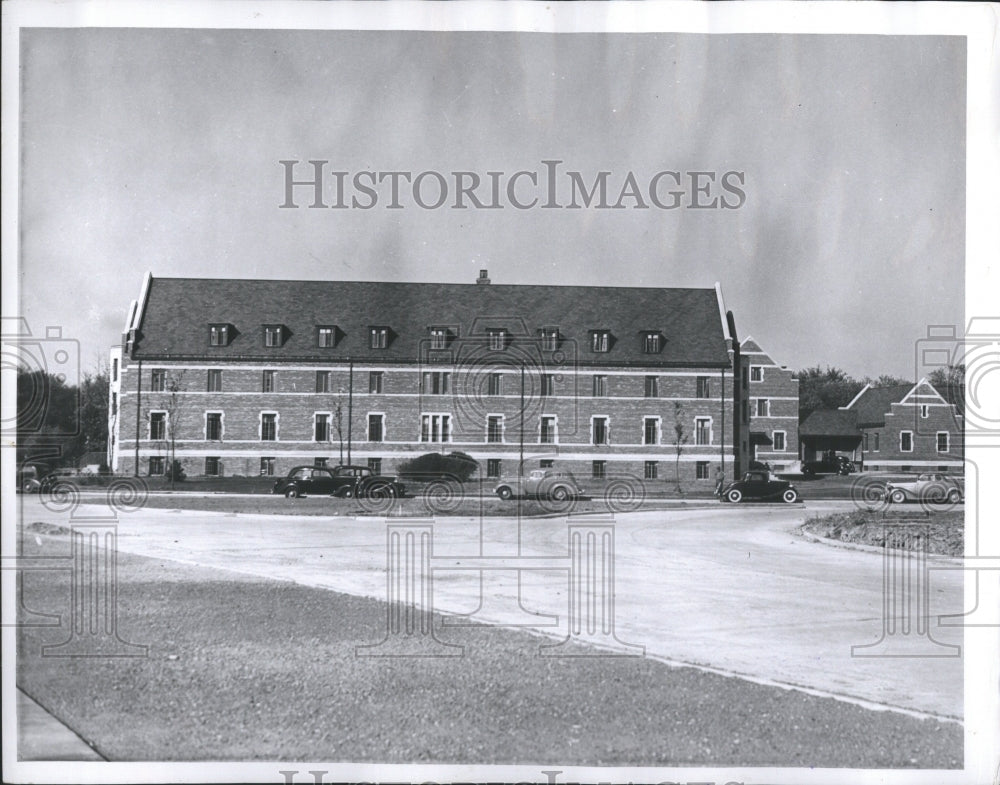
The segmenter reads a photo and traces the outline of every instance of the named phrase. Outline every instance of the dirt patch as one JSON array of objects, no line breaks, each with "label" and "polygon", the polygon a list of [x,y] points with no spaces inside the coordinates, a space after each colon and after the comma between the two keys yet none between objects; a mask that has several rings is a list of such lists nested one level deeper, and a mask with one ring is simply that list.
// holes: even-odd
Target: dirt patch
[{"label": "dirt patch", "polygon": [[884,513],[857,510],[850,513],[835,514],[809,519],[799,528],[801,532],[839,541],[885,548],[887,538],[892,538],[901,527],[914,528],[924,527],[927,534],[928,549],[931,553],[961,557],[964,552],[964,511],[948,511],[926,514],[921,511]]},{"label": "dirt patch", "polygon": [[61,536],[70,534],[70,529],[63,526],[40,521],[34,522],[25,527],[25,531],[35,534],[39,534],[51,536]]}]

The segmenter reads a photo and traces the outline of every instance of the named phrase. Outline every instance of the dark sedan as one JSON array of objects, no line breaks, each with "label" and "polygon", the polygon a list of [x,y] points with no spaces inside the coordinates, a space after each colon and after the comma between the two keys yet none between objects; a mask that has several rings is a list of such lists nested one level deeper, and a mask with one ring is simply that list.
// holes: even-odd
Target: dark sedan
[{"label": "dark sedan", "polygon": [[776,479],[768,471],[751,471],[744,474],[743,478],[727,485],[723,490],[722,500],[734,503],[745,501],[781,501],[787,503],[793,503],[799,500],[798,492],[789,481]]},{"label": "dark sedan", "polygon": [[300,466],[293,468],[287,476],[277,481],[271,492],[275,494],[282,494],[289,498],[311,495],[329,495],[347,498],[358,496],[383,496],[398,497],[403,495],[403,486],[397,482],[395,477],[377,475],[369,467],[340,465],[335,467]]}]

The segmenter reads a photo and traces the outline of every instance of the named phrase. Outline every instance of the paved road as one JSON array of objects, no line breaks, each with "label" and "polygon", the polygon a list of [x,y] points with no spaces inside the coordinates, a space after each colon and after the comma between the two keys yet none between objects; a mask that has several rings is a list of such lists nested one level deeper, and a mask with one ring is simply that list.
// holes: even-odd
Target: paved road
[{"label": "paved road", "polygon": [[[805,517],[822,509],[849,508],[845,503],[827,502],[810,510],[783,506],[720,506],[713,509],[640,512],[616,517],[616,634],[621,641],[644,646],[649,656],[713,668],[772,683],[798,686],[841,697],[943,717],[959,718],[963,715],[962,659],[957,657],[852,658],[851,646],[877,642],[882,633],[883,555],[811,542],[791,533]],[[382,520],[275,515],[270,516],[145,509],[120,516],[118,547],[122,551],[280,578],[380,599],[386,596],[384,524]],[[510,624],[538,624],[539,616],[520,613],[514,600],[519,592],[523,609],[559,618],[557,626],[539,626],[541,633],[562,638],[566,633],[567,573],[561,569],[567,552],[567,519],[525,520],[520,528],[520,555],[552,559],[554,569],[519,573],[514,571],[482,573],[484,605],[476,620]],[[442,557],[517,556],[518,522],[514,519],[441,518],[434,522],[434,555]],[[962,612],[962,579],[959,571],[932,570],[929,595],[932,635],[944,644],[961,644],[960,630],[935,626],[936,614]],[[480,605],[480,572],[436,572],[434,602],[438,611],[472,615]],[[29,498],[24,500],[24,522],[69,523]],[[910,635],[907,640],[932,653],[946,653],[922,636]],[[106,515],[108,509],[85,503],[76,515]],[[954,562],[931,559],[931,567]]]}]

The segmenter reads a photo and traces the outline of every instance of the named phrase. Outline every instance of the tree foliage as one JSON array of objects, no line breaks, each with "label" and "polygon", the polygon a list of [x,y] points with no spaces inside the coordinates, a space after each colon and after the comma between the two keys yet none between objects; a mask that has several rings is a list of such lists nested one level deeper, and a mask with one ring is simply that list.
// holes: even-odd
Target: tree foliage
[{"label": "tree foliage", "polygon": [[401,463],[398,468],[398,472],[401,477],[425,481],[438,478],[449,479],[454,478],[462,482],[468,480],[478,469],[478,463],[470,456],[464,453],[456,451],[448,454],[434,453],[428,453]]}]

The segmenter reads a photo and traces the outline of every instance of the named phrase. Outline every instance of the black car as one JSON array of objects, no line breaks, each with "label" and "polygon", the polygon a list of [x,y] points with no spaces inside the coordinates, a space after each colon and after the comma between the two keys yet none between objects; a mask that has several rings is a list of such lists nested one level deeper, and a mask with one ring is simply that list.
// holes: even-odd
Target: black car
[{"label": "black car", "polygon": [[735,503],[754,500],[765,501],[781,501],[787,503],[793,503],[799,500],[798,492],[789,481],[776,479],[767,471],[751,471],[744,474],[743,478],[727,485],[723,490],[723,500]]},{"label": "black car", "polygon": [[857,471],[856,466],[853,461],[845,456],[832,454],[826,454],[821,460],[804,462],[802,464],[802,474],[806,476],[814,476],[818,474],[836,474],[842,476],[846,476]]},{"label": "black car", "polygon": [[295,498],[308,495],[331,495],[345,498],[356,497],[380,496],[399,497],[403,495],[404,487],[394,477],[377,475],[369,467],[340,465],[333,467],[301,466],[293,468],[286,477],[278,480],[271,491],[275,494],[282,494],[289,498]]}]

